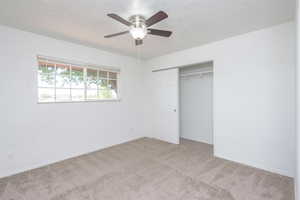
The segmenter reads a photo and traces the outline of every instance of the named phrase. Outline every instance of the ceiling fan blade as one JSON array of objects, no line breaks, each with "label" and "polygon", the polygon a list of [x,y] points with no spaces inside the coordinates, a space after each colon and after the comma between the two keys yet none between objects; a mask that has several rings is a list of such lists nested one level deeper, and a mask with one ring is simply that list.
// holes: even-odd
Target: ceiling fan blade
[{"label": "ceiling fan blade", "polygon": [[117,33],[104,36],[105,38],[109,38],[121,35],[129,33],[129,31],[123,31],[125,32],[121,32]]},{"label": "ceiling fan blade", "polygon": [[135,40],[135,44],[136,46],[141,45],[143,44],[143,40]]},{"label": "ceiling fan blade", "polygon": [[156,29],[148,29],[148,34],[160,36],[166,37],[170,37],[172,33],[171,31],[160,30]]},{"label": "ceiling fan blade", "polygon": [[116,14],[112,13],[106,15],[114,19],[127,26],[130,26],[132,24],[130,22],[124,19]]},{"label": "ceiling fan blade", "polygon": [[161,11],[159,11],[159,12],[153,15],[153,16],[146,20],[146,23],[147,27],[153,26],[152,25],[157,23],[168,17],[168,16],[165,12]]}]

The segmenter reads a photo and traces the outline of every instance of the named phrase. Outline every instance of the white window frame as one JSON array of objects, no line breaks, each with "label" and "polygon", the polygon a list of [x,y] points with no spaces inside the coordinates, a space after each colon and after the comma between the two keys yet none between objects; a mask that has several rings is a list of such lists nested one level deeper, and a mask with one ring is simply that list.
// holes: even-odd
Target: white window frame
[{"label": "white window frame", "polygon": [[[68,60],[38,55],[37,58],[37,81],[38,79],[38,70],[39,64],[42,60],[44,62],[53,63],[55,66],[55,70],[53,71],[56,71],[56,66],[58,64],[69,65],[70,69],[70,77],[71,79],[72,70],[72,66],[76,66],[82,68],[83,68],[84,78],[84,100],[78,100],[60,101],[56,101],[56,79],[55,77],[54,86],[54,101],[40,101],[39,97],[39,93],[37,96],[37,103],[39,104],[66,103],[74,103],[95,102],[118,102],[121,100],[120,95],[120,76],[121,70],[117,68],[102,66],[91,64],[73,61],[68,61]],[[109,84],[109,80],[116,80],[117,82],[117,98],[107,99],[87,99],[87,90],[89,90],[87,87],[87,81],[86,83],[87,73],[87,69],[97,70],[97,79],[99,79],[99,71],[103,71],[107,72],[107,76],[105,79]],[[116,73],[117,77],[116,79],[110,79],[109,76],[109,72]],[[70,89],[70,99],[72,99],[72,90],[72,86],[68,89]],[[39,92],[39,88],[48,88],[46,87],[39,87],[38,82],[37,83],[37,92]],[[99,88],[95,89],[90,89],[92,90],[96,90],[98,95]],[[65,88],[63,89],[67,89],[69,88]],[[56,72],[55,75],[56,77]]]}]

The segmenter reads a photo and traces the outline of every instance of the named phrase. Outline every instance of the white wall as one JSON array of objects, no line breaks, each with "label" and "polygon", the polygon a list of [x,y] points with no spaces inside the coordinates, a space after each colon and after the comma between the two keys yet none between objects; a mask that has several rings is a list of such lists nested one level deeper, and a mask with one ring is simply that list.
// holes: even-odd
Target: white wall
[{"label": "white wall", "polygon": [[[0,26],[0,58],[1,62],[0,83],[0,177],[5,176],[51,163],[57,161],[96,150],[143,136],[143,118],[144,114],[141,108],[143,71],[135,59],[98,50],[21,31]],[[121,68],[121,102],[63,103],[49,104],[37,104],[37,67],[36,58],[37,54],[102,65]]]},{"label": "white wall", "polygon": [[[210,74],[198,75],[181,76],[180,81],[180,134],[182,138],[193,140],[210,144],[213,144],[213,79],[213,75],[211,72]],[[183,68],[180,70],[180,74],[183,75],[190,73],[202,71],[213,71],[212,62],[207,64],[188,67]]]},{"label": "white wall", "polygon": [[[186,65],[214,60],[214,133],[215,155],[220,157],[250,165],[285,175],[291,176],[295,176],[295,159],[296,155],[295,148],[295,34],[295,23],[291,22],[262,30],[253,32],[206,45],[182,51],[177,52],[150,60],[147,63],[149,74],[151,68],[165,68]],[[151,79],[146,82],[150,83]]]}]

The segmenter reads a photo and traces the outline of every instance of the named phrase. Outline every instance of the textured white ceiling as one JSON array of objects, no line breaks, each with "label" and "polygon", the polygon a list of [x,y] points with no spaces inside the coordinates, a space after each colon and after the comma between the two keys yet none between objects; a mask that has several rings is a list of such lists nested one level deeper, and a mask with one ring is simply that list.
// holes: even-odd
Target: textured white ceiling
[{"label": "textured white ceiling", "polygon": [[[135,56],[139,56],[143,58],[150,58],[212,42],[255,30],[292,20],[294,16],[295,0],[0,0],[0,24],[11,26],[24,30],[94,47],[127,55]],[[161,9],[169,14],[169,18],[153,26],[152,28],[171,30],[174,34],[169,38],[164,38],[156,36],[147,36],[144,41],[144,45],[136,47],[130,35],[125,35],[105,40],[104,35],[126,30],[128,28],[106,16],[107,13],[115,13],[125,18],[135,14],[141,14],[148,18]]]}]

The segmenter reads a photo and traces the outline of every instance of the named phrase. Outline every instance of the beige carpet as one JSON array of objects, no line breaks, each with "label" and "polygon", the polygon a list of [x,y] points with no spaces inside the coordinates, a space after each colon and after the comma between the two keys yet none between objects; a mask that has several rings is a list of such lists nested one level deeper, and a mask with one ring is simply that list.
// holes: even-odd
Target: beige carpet
[{"label": "beige carpet", "polygon": [[143,138],[89,154],[9,177],[0,179],[0,200],[7,200],[121,200],[214,200],[294,200],[292,179],[221,159],[214,158],[212,146],[205,144],[182,139],[180,145],[169,144],[158,140]]}]

